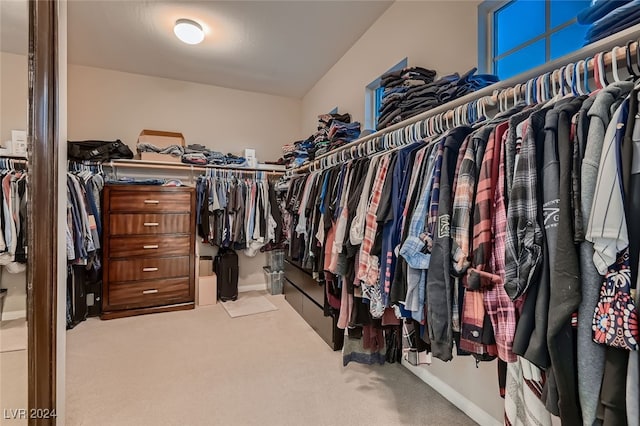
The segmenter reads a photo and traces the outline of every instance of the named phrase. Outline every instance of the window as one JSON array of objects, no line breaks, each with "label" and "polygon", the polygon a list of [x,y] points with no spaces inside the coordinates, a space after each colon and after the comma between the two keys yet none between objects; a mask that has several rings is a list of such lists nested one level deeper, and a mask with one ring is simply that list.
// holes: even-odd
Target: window
[{"label": "window", "polygon": [[[377,122],[379,115],[383,97],[384,89],[380,84],[382,79],[379,77],[365,87],[365,124],[364,129],[368,129],[373,130],[377,129]],[[396,71],[407,67],[408,61],[406,57],[404,59],[381,75],[383,75],[389,72]]]},{"label": "window", "polygon": [[565,55],[582,47],[585,41],[585,35],[589,26],[577,24],[576,17],[579,12],[590,5],[590,0],[513,0],[509,1],[489,0],[482,3],[479,7],[479,67],[481,71],[494,73],[503,80]]}]

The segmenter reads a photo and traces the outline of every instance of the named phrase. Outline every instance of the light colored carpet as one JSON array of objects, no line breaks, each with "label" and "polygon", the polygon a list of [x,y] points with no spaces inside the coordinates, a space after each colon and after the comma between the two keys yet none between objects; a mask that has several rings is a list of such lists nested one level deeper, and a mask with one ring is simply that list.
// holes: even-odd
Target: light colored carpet
[{"label": "light colored carpet", "polygon": [[7,352],[25,350],[27,349],[28,339],[27,321],[23,318],[12,320],[0,321],[0,352]]},{"label": "light colored carpet", "polygon": [[232,318],[257,314],[279,309],[271,303],[266,297],[258,292],[248,292],[246,293],[241,293],[236,301],[219,302]]},{"label": "light colored carpet", "polygon": [[[0,425],[13,426],[18,426],[27,425],[27,418],[20,418],[16,410],[27,409],[28,401],[28,359],[26,350],[0,353]],[[18,418],[12,418],[12,414],[18,416]]]},{"label": "light colored carpet", "polygon": [[105,321],[90,319],[67,332],[67,425],[158,425],[291,426],[342,425],[348,426],[437,425],[471,425],[475,423],[401,365],[367,366],[352,363],[343,368],[341,353],[333,351],[289,305],[282,296],[266,296],[279,310],[231,319],[220,303],[194,310],[165,313]]}]

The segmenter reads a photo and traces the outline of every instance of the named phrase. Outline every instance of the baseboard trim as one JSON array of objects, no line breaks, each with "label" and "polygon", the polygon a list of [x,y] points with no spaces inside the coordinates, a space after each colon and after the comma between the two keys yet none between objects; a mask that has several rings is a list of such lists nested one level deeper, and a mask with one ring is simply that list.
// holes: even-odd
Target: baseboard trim
[{"label": "baseboard trim", "polygon": [[13,320],[17,319],[26,318],[26,311],[8,311],[2,313],[2,319],[3,321],[8,320]]},{"label": "baseboard trim", "polygon": [[412,365],[403,359],[402,364],[410,371],[430,386],[481,426],[499,426],[503,424],[477,405],[457,391],[444,381],[433,374],[426,368]]},{"label": "baseboard trim", "polygon": [[263,290],[267,290],[267,287],[266,282],[265,284],[261,284],[243,285],[238,287],[238,291],[240,292],[259,291]]}]

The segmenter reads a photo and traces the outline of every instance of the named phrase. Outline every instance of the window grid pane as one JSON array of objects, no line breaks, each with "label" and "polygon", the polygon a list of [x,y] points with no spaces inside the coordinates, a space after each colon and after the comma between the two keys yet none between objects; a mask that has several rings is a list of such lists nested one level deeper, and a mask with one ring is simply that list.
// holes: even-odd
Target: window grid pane
[{"label": "window grid pane", "polygon": [[494,13],[494,30],[495,48],[494,57],[502,54],[520,45],[525,42],[545,33],[545,1],[537,1],[515,0]]},{"label": "window grid pane", "polygon": [[581,47],[584,43],[586,33],[589,27],[575,23],[561,30],[551,34],[550,39],[551,44],[550,47],[550,59],[557,59]]},{"label": "window grid pane", "polygon": [[497,61],[496,60],[495,73],[503,80],[509,78],[535,67],[545,63],[545,51],[546,39],[542,39],[507,56]]},{"label": "window grid pane", "polygon": [[590,4],[590,0],[548,0],[540,1],[514,0],[503,7],[493,12],[493,66],[494,72],[502,79],[508,78],[540,65],[547,61],[559,58],[583,46],[586,32],[589,27],[578,25],[575,21],[577,14]]},{"label": "window grid pane", "polygon": [[580,11],[590,6],[590,0],[550,0],[551,16],[551,20],[550,24],[552,29],[569,21],[575,18]]}]

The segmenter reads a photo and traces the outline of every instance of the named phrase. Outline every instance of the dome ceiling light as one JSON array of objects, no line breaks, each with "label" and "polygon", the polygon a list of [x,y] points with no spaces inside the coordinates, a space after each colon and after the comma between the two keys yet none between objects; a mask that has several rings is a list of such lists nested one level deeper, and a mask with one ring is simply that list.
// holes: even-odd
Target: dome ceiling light
[{"label": "dome ceiling light", "polygon": [[194,45],[201,43],[204,39],[204,32],[202,26],[198,23],[192,20],[188,19],[178,19],[175,24],[174,28],[174,32],[177,38],[183,42],[187,44]]}]

